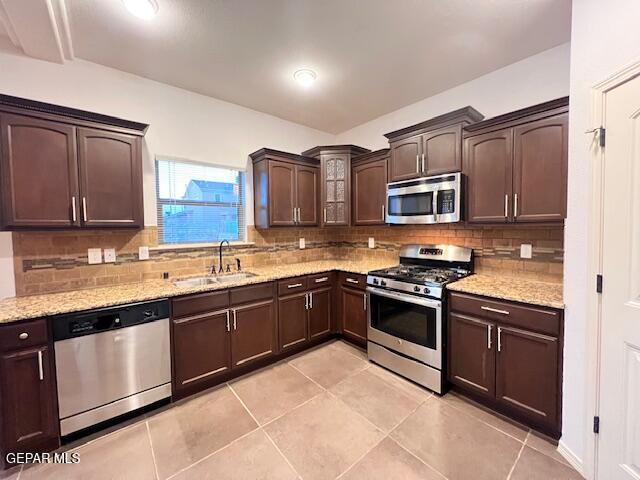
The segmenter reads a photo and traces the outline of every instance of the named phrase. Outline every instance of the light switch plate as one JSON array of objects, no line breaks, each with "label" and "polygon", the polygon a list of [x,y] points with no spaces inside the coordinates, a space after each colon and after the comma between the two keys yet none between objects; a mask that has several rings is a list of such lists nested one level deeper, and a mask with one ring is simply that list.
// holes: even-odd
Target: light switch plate
[{"label": "light switch plate", "polygon": [[102,263],[102,250],[99,248],[89,248],[88,251],[88,264],[98,264]]},{"label": "light switch plate", "polygon": [[306,247],[305,238],[300,238],[299,241],[299,248],[301,249],[305,249]]},{"label": "light switch plate", "polygon": [[116,253],[115,249],[111,248],[107,249],[104,249],[104,262],[107,263],[115,263],[116,261]]},{"label": "light switch plate", "polygon": [[521,244],[520,253],[521,258],[527,259],[531,259],[532,257],[532,245],[530,244]]},{"label": "light switch plate", "polygon": [[139,260],[148,260],[149,258],[149,247],[147,246],[142,246],[140,247],[139,248],[139,253],[138,251]]},{"label": "light switch plate", "polygon": [[375,241],[374,237],[369,237],[368,240],[368,248],[372,249],[375,248]]}]

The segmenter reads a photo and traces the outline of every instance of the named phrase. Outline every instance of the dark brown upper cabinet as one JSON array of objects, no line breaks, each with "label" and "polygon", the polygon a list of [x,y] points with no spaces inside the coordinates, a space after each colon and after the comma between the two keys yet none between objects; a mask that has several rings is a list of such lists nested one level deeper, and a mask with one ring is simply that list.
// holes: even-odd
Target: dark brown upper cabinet
[{"label": "dark brown upper cabinet", "polygon": [[354,156],[369,152],[367,149],[353,145],[337,145],[333,146],[319,146],[302,152],[303,156],[312,157],[320,160],[321,170],[321,187],[320,191],[321,225],[336,225],[345,226],[350,224],[350,206],[351,190],[350,186],[351,160]]},{"label": "dark brown upper cabinet", "polygon": [[0,196],[3,229],[32,228],[143,227],[142,158],[141,145],[146,125],[88,112],[7,96],[0,95],[0,177],[2,188]]},{"label": "dark brown upper cabinet", "polygon": [[543,223],[562,222],[566,216],[567,154],[568,130],[568,96],[504,115],[465,127],[464,140],[464,170],[467,180],[467,222],[472,223]]},{"label": "dark brown upper cabinet", "polygon": [[315,226],[319,224],[320,161],[316,159],[265,148],[250,154],[253,164],[254,208],[255,224],[256,228],[266,228],[282,226]]},{"label": "dark brown upper cabinet", "polygon": [[460,171],[462,167],[462,128],[485,118],[478,111],[468,106],[431,119],[421,123],[386,134],[390,144],[390,157],[388,165],[388,181],[392,182],[440,174]]},{"label": "dark brown upper cabinet", "polygon": [[356,157],[352,161],[352,221],[353,225],[379,225],[385,223],[385,210],[389,149],[383,149]]}]

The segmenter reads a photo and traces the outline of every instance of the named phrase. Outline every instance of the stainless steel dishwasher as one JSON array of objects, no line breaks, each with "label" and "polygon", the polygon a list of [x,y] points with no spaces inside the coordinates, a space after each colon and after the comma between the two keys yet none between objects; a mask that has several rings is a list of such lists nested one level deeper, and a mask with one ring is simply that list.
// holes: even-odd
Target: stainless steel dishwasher
[{"label": "stainless steel dishwasher", "polygon": [[169,300],[161,300],[57,316],[52,319],[61,435],[64,436],[169,397],[171,393],[171,378],[169,324]]}]

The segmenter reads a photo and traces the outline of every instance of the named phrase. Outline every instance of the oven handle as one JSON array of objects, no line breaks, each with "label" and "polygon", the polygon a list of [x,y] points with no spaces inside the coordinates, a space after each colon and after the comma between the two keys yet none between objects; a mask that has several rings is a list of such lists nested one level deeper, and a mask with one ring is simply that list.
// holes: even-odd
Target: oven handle
[{"label": "oven handle", "polygon": [[408,294],[398,293],[373,287],[367,286],[367,293],[398,300],[422,306],[434,308],[441,308],[442,304],[441,301],[433,300],[422,298],[416,297],[412,295]]}]

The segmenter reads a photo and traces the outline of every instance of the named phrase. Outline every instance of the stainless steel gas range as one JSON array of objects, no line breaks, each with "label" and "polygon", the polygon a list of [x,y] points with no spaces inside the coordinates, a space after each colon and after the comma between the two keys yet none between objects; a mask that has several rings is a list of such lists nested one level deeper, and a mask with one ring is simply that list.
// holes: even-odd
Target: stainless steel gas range
[{"label": "stainless steel gas range", "polygon": [[445,285],[470,274],[473,267],[473,249],[447,245],[407,245],[400,250],[400,266],[369,272],[367,279],[368,323],[368,355],[369,359],[438,393],[444,393],[445,364],[444,345],[446,321],[444,317]]}]

